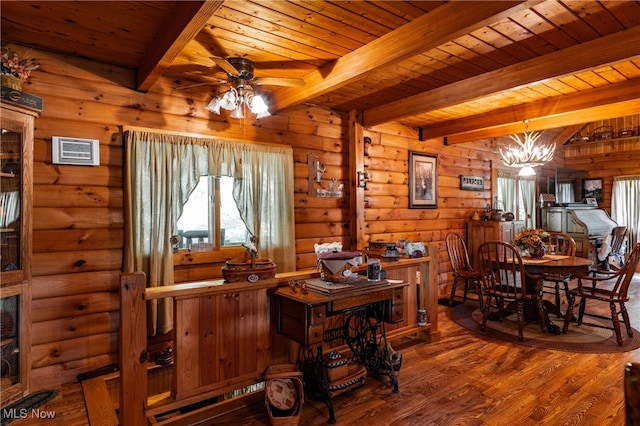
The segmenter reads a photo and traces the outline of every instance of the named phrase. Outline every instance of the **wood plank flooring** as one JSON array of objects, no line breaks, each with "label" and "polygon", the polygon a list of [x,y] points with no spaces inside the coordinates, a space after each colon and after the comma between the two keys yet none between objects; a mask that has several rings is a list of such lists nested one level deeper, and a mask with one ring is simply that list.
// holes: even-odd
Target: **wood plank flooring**
[{"label": "wood plank flooring", "polygon": [[[441,341],[430,344],[414,344],[395,348],[403,353],[404,361],[399,377],[400,394],[392,394],[388,378],[368,378],[364,386],[337,397],[334,401],[338,425],[399,425],[598,425],[624,425],[623,369],[626,362],[640,362],[640,350],[614,354],[587,354],[535,349],[511,343],[488,339],[472,334],[449,319],[450,308],[439,306],[439,327],[443,333]],[[72,426],[88,424],[81,386],[77,384],[63,385],[58,396],[40,409],[55,411],[56,418],[47,420],[28,418],[12,422],[15,426],[38,425],[57,425]],[[263,403],[254,405],[203,424],[222,425],[269,425],[269,420]],[[300,425],[325,425],[328,419],[326,405],[306,400]],[[640,274],[636,274],[631,293],[633,303],[628,304],[632,323],[636,329],[640,328]]]}]

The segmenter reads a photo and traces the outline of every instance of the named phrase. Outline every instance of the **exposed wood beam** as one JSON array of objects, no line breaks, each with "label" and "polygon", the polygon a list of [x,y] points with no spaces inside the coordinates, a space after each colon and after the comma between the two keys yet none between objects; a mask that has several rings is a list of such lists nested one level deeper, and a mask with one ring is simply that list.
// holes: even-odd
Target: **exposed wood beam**
[{"label": "exposed wood beam", "polygon": [[[422,127],[422,138],[427,139],[438,138],[446,136],[450,137],[457,134],[521,123],[525,120],[535,120],[577,110],[627,101],[640,97],[640,79],[634,79],[596,88],[587,91],[583,91],[506,108],[499,109],[476,115]],[[635,114],[638,111],[620,111],[620,116]]]},{"label": "exposed wood beam", "polygon": [[561,146],[566,142],[574,135],[584,127],[584,124],[579,124],[577,125],[573,125],[565,127],[555,136],[551,142],[556,144],[556,146]]},{"label": "exposed wood beam", "polygon": [[[637,114],[640,109],[640,98],[636,97],[635,99],[606,105],[585,108],[545,117],[530,121],[528,127],[530,131],[534,131],[554,128],[558,128],[571,125],[582,124],[594,121],[611,119],[627,115]],[[523,133],[523,122],[518,122],[496,127],[480,129],[448,136],[447,141],[449,145],[462,143],[503,136],[515,133]]]},{"label": "exposed wood beam", "polygon": [[148,51],[139,64],[137,76],[137,90],[148,91],[166,70],[174,59],[182,50],[203,28],[207,22],[224,2],[221,1],[191,1],[179,2],[177,9],[162,33]]},{"label": "exposed wood beam", "polygon": [[312,72],[305,77],[306,86],[302,88],[283,88],[273,94],[271,100],[271,111],[276,112],[303,103],[313,98],[339,88],[397,62],[422,53],[463,35],[500,20],[514,13],[528,8],[537,2],[506,1],[494,2],[466,2],[462,1],[445,4],[356,50],[349,53],[318,70]]},{"label": "exposed wood beam", "polygon": [[366,127],[455,105],[506,91],[589,70],[627,60],[640,58],[640,26],[542,56],[457,82],[395,102],[369,109],[364,112],[364,126]]}]

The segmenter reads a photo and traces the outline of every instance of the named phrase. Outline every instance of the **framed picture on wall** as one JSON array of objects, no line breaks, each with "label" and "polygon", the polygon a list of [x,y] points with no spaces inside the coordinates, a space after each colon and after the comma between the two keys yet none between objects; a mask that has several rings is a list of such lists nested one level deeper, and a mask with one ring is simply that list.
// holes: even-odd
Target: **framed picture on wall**
[{"label": "framed picture on wall", "polygon": [[583,184],[584,194],[584,198],[593,198],[598,201],[603,201],[603,178],[596,178],[594,179],[584,179]]},{"label": "framed picture on wall", "polygon": [[411,151],[409,153],[409,208],[436,208],[438,197],[438,181],[437,156]]}]

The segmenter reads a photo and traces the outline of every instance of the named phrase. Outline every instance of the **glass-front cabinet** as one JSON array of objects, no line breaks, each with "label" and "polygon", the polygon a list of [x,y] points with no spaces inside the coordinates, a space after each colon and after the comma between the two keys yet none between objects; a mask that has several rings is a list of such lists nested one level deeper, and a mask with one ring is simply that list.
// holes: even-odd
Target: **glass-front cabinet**
[{"label": "glass-front cabinet", "polygon": [[39,112],[14,105],[4,100],[5,90],[3,86],[3,97],[1,105],[0,164],[0,399],[3,406],[28,394],[29,390],[30,353],[30,307],[31,267],[32,213],[32,170],[34,122]]}]

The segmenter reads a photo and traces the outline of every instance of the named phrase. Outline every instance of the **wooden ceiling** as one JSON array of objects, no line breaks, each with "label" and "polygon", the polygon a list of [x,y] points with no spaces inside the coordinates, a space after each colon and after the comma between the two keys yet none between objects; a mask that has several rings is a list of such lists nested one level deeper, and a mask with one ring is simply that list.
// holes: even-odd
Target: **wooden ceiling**
[{"label": "wooden ceiling", "polygon": [[169,80],[174,87],[197,83],[210,83],[185,90],[216,90],[227,75],[211,60],[211,56],[248,58],[255,63],[256,76],[304,78],[305,87],[259,86],[269,94],[272,114],[305,103],[343,111],[360,110],[366,127],[395,121],[420,130],[424,139],[446,137],[449,144],[522,132],[524,119],[529,120],[529,130],[558,129],[557,136],[566,140],[585,123],[636,114],[640,112],[640,1],[549,0],[533,1],[344,1],[284,0],[268,1],[227,0],[223,1],[76,1],[2,1],[1,40],[136,69],[138,77],[137,90],[146,91]]}]

